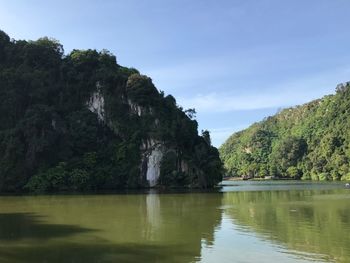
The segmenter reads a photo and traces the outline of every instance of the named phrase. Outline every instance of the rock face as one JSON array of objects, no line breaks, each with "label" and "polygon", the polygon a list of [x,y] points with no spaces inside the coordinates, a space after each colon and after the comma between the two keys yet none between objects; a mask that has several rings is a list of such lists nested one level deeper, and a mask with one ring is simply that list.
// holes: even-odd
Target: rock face
[{"label": "rock face", "polygon": [[189,173],[190,172],[189,170],[189,166],[188,164],[185,160],[181,160],[180,164],[180,168],[181,172],[185,173]]},{"label": "rock face", "polygon": [[[140,148],[142,155],[140,166],[140,171],[149,186],[153,187],[157,185],[160,176],[161,168],[161,162],[165,152],[169,150],[165,147],[164,142],[159,141],[154,139],[150,139],[143,142]],[[90,111],[96,114],[99,121],[104,122],[105,120],[105,99],[103,95],[101,89],[102,87],[99,81],[96,84],[96,91],[93,92],[87,103],[87,106]],[[153,114],[151,109],[147,110],[147,109],[135,103],[128,99],[127,103],[130,107],[130,113],[135,114],[140,117],[145,114],[149,113]],[[189,172],[189,168],[187,163],[182,159],[179,165],[179,171],[185,173]],[[157,127],[159,124],[159,119],[156,118],[154,122]]]},{"label": "rock face", "polygon": [[150,187],[154,187],[158,182],[158,180],[160,176],[161,162],[163,157],[166,150],[166,148],[162,142],[151,139],[143,143],[141,147],[142,155],[140,167],[141,167],[141,175],[143,175],[146,179]]},{"label": "rock face", "polygon": [[[154,139],[149,139],[144,142],[140,148],[142,155],[140,166],[140,171],[149,186],[153,187],[157,185],[160,176],[161,168],[161,162],[165,152],[169,150],[165,147],[164,142],[159,141]],[[87,103],[88,110],[96,114],[99,121],[104,122],[105,120],[105,99],[102,93],[102,87],[99,81],[96,84],[96,90],[92,94]],[[130,113],[141,117],[146,114],[152,114],[152,109],[147,110],[146,108],[139,105],[135,103],[128,99],[127,103],[130,107]],[[185,173],[189,171],[188,165],[183,159],[179,165],[179,171]],[[154,122],[157,127],[159,124],[159,119],[156,118]]]},{"label": "rock face", "polygon": [[141,116],[143,112],[143,108],[139,105],[135,103],[134,103],[130,100],[128,100],[128,105],[129,105],[131,110],[133,114],[138,114],[136,115]]},{"label": "rock face", "polygon": [[[161,163],[164,153],[166,149],[162,142],[152,139],[150,139],[143,143],[141,149],[142,153],[142,157],[140,165],[141,169],[141,174],[145,174],[145,178],[149,186],[153,187],[157,185],[160,175]],[[105,110],[105,100],[103,95],[101,91],[102,86],[98,81],[96,84],[96,91],[93,92],[87,104],[88,109],[92,112],[96,114],[99,121],[103,122],[105,117],[104,118]],[[145,110],[144,108],[128,99],[127,102],[130,107],[131,113],[141,117]],[[159,121],[160,120],[156,119],[154,124],[159,125]]]},{"label": "rock face", "polygon": [[104,106],[105,108],[105,102],[104,97],[101,91],[101,85],[98,81],[96,85],[96,90],[91,96],[88,102],[87,103],[88,108],[91,112],[96,113],[98,118],[100,121],[104,121],[104,115],[105,111]]},{"label": "rock face", "polygon": [[152,187],[156,185],[158,181],[160,174],[160,170],[161,162],[163,155],[162,147],[160,146],[159,146],[152,150],[150,155],[148,156],[147,169],[146,178],[150,186]]}]

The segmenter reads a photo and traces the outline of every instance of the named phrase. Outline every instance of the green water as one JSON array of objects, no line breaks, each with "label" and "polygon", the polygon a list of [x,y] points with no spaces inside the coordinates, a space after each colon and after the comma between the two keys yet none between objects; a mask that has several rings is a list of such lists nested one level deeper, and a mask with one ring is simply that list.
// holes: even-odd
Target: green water
[{"label": "green water", "polygon": [[0,196],[0,262],[157,262],[350,262],[350,190],[340,183],[250,182],[225,182],[220,190],[208,193],[164,193],[93,195],[17,196]]}]

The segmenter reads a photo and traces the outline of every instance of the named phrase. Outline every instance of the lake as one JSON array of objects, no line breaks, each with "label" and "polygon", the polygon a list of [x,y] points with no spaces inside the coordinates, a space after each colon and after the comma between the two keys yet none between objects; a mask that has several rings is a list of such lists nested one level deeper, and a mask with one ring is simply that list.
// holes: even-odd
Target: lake
[{"label": "lake", "polygon": [[208,192],[180,193],[158,193],[154,191],[143,193],[131,193],[88,195],[0,196],[0,262],[175,262],[342,262],[350,262],[350,190],[344,188],[344,183],[338,182],[331,183],[283,181],[266,181],[262,182],[246,181],[227,181],[217,190]]}]

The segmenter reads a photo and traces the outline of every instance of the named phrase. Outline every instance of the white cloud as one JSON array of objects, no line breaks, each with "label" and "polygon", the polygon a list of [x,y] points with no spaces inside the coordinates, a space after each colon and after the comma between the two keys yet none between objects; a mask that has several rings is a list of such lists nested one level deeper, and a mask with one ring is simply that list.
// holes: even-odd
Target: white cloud
[{"label": "white cloud", "polygon": [[273,108],[292,106],[304,103],[331,93],[335,90],[336,84],[349,80],[350,72],[350,68],[346,68],[327,72],[321,72],[312,76],[308,76],[293,82],[278,84],[272,87],[262,87],[258,91],[254,91],[253,87],[246,87],[246,89],[234,89],[242,92],[239,94],[233,94],[229,92],[221,93],[213,92],[205,94],[198,94],[192,97],[178,97],[178,103],[185,108],[195,108],[199,113],[214,112],[224,112]]},{"label": "white cloud", "polygon": [[219,147],[227,138],[235,132],[246,128],[250,125],[238,125],[234,127],[229,127],[213,129],[210,130],[211,140],[212,138],[212,143],[215,147]]},{"label": "white cloud", "polygon": [[203,113],[208,112],[223,112],[245,110],[250,110],[268,108],[278,107],[287,105],[295,103],[295,98],[293,98],[288,94],[277,94],[273,96],[266,94],[238,95],[211,93],[203,95],[200,94],[192,98],[179,98],[179,104],[186,108],[195,108],[199,112]]}]

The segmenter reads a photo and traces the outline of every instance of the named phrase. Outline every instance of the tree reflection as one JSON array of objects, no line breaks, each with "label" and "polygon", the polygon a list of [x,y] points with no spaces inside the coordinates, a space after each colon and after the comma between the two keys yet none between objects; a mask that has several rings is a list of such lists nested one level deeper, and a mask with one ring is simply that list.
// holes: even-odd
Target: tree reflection
[{"label": "tree reflection", "polygon": [[350,262],[350,251],[348,247],[350,243],[350,235],[348,234],[350,230],[349,211],[350,199],[341,191],[337,194],[331,190],[326,190],[322,191],[270,191],[248,192],[236,192],[226,193],[222,202],[229,208],[224,212],[231,217],[238,226],[242,228],[247,227],[259,234],[264,239],[271,240],[277,244],[282,244],[291,250],[295,250],[303,252],[316,253],[312,257],[317,255],[325,255],[322,258],[328,261],[334,260],[338,262]]},{"label": "tree reflection", "polygon": [[0,215],[0,262],[137,262],[193,262],[201,256],[201,247],[203,242],[210,245],[214,240],[214,231],[221,221],[221,210],[222,194],[216,193],[189,193],[185,194],[150,194],[78,196],[17,197],[4,200],[0,198],[0,206],[8,210],[25,211],[31,211],[26,213],[9,212]]}]

